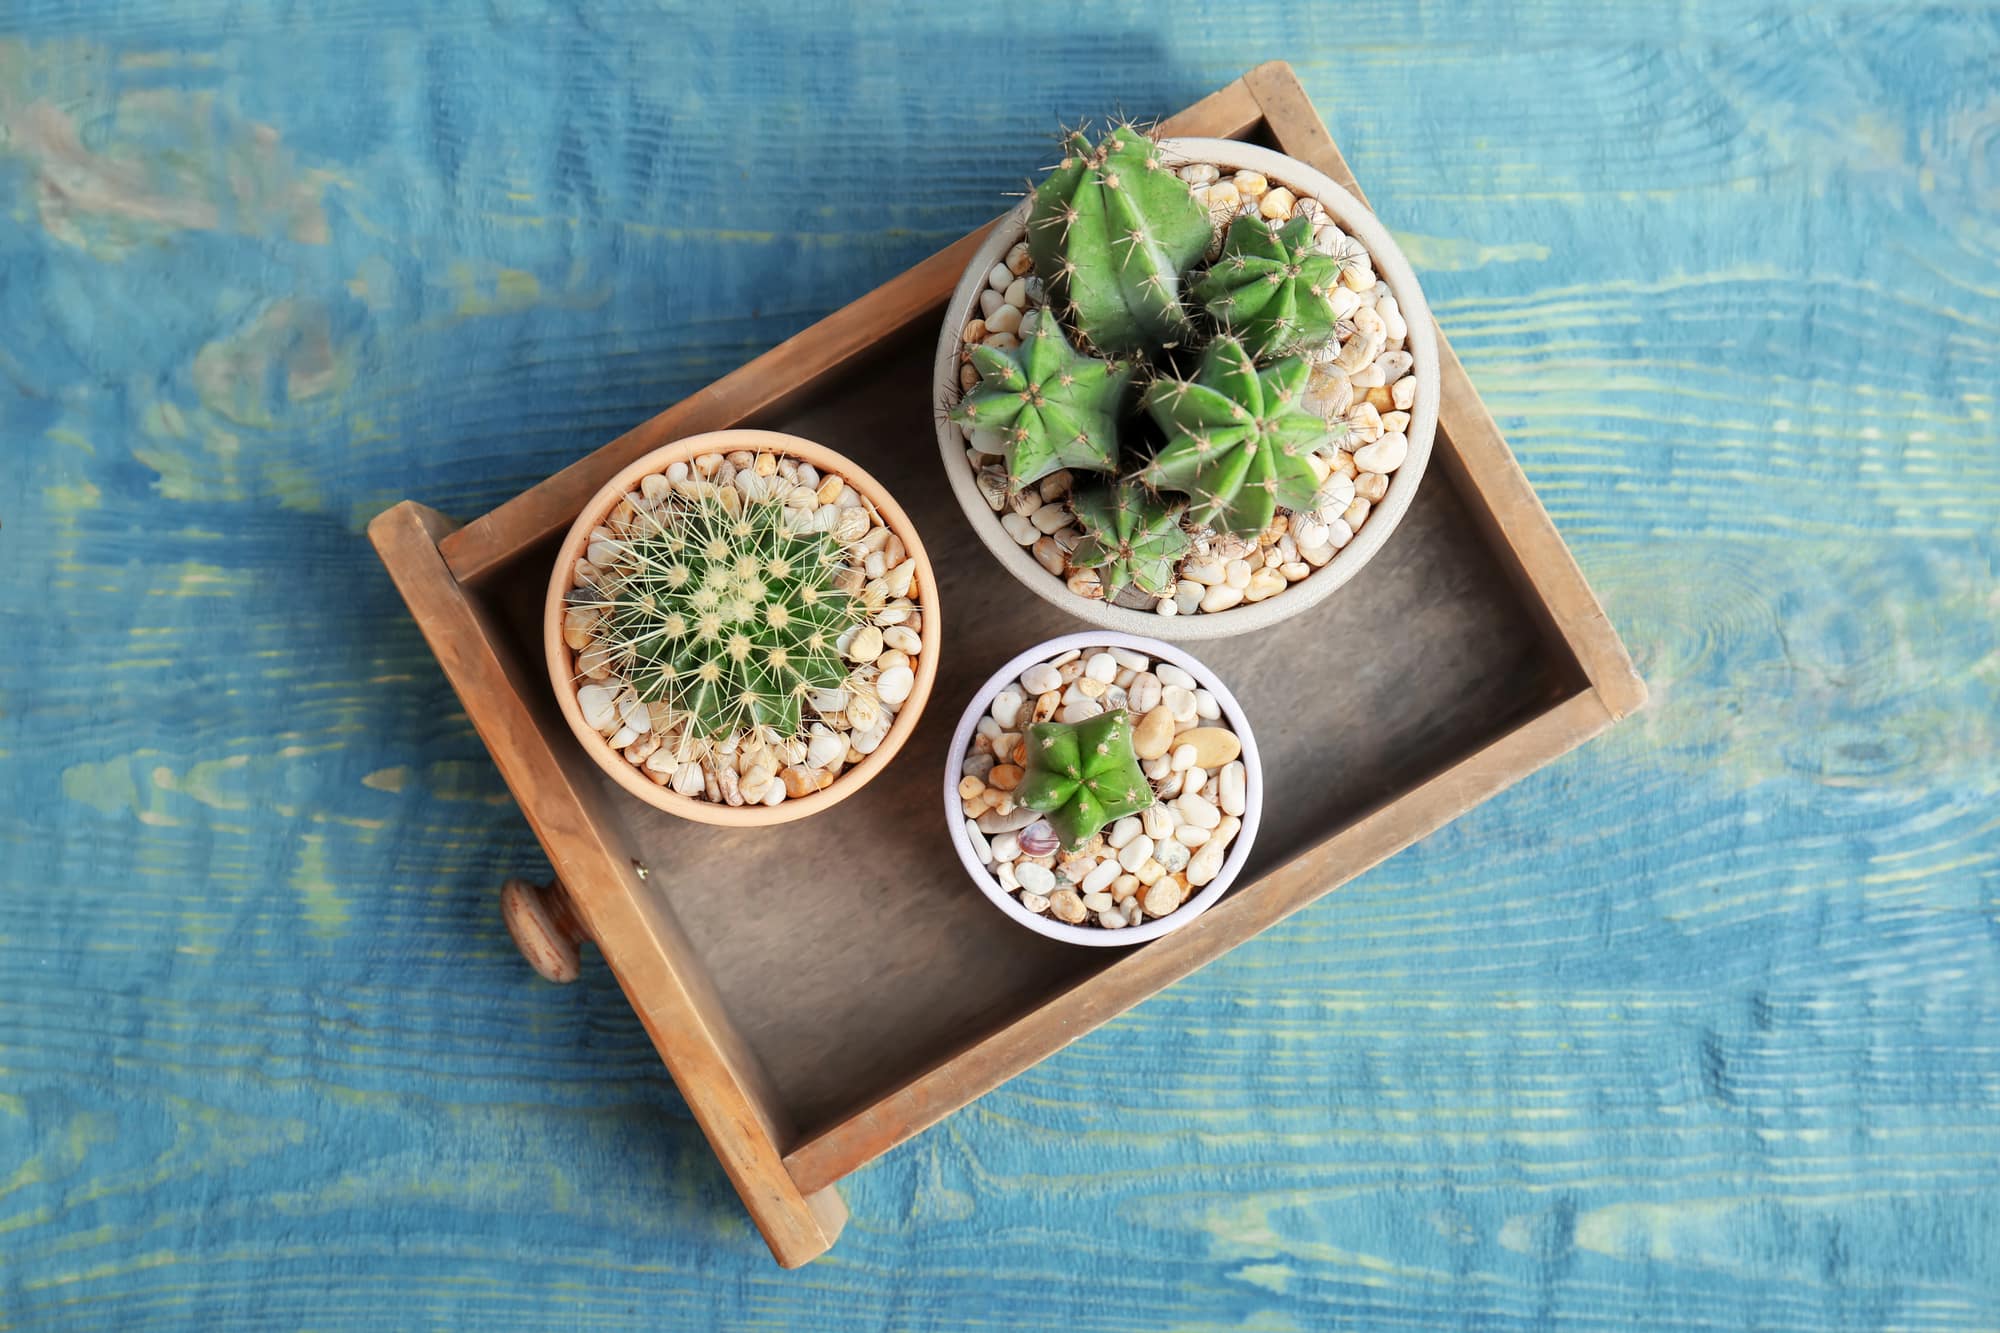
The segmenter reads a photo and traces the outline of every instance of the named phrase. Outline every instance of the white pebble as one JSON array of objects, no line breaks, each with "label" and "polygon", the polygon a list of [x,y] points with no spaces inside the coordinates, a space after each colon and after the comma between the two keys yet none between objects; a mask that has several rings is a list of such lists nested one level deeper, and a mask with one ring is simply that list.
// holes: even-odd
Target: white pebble
[{"label": "white pebble", "polygon": [[991,706],[992,717],[1004,731],[1015,731],[1026,701],[1023,694],[1016,689],[1008,688],[1000,691],[995,697]]},{"label": "white pebble", "polygon": [[1082,900],[1084,906],[1088,910],[1102,913],[1109,910],[1113,905],[1113,899],[1109,893],[1100,891],[1083,895]]},{"label": "white pebble", "polygon": [[1028,696],[1038,696],[1060,687],[1061,681],[1057,668],[1048,664],[1038,664],[1028,668],[1021,676],[1022,687]]},{"label": "white pebble", "polygon": [[1141,836],[1142,822],[1136,815],[1128,815],[1116,821],[1106,839],[1107,845],[1114,850],[1121,850]]},{"label": "white pebble", "polygon": [[1087,698],[1063,706],[1058,716],[1060,721],[1066,724],[1075,724],[1100,715],[1105,711],[1103,704],[1097,700]]},{"label": "white pebble", "polygon": [[1175,686],[1188,690],[1198,689],[1198,683],[1189,673],[1172,663],[1162,662],[1154,668],[1154,673],[1164,685]]},{"label": "white pebble", "polygon": [[1222,814],[1213,804],[1199,796],[1190,794],[1179,797],[1175,803],[1177,811],[1185,822],[1203,828],[1214,829],[1221,823]]},{"label": "white pebble", "polygon": [[1043,895],[1024,892],[1019,895],[1019,903],[1029,911],[1038,914],[1042,914],[1046,912],[1049,906],[1049,899]]},{"label": "white pebble", "polygon": [[1364,471],[1385,474],[1394,473],[1406,460],[1408,443],[1406,436],[1401,433],[1389,433],[1370,444],[1365,445],[1354,451],[1353,457],[1356,466]]},{"label": "white pebble", "polygon": [[979,830],[976,820],[966,819],[965,824],[966,833],[978,859],[982,865],[992,865],[994,858],[990,843],[984,834]]},{"label": "white pebble", "polygon": [[1051,893],[1055,886],[1054,874],[1046,867],[1030,860],[1018,864],[1015,869],[1017,878],[1023,890],[1045,895]]},{"label": "white pebble", "polygon": [[1123,870],[1115,859],[1109,859],[1095,866],[1081,881],[1079,887],[1086,893],[1092,893],[1107,889]]},{"label": "white pebble", "polygon": [[1209,690],[1200,687],[1195,693],[1198,718],[1205,720],[1217,720],[1222,716],[1219,702]]},{"label": "white pebble", "polygon": [[1224,813],[1233,816],[1241,816],[1245,810],[1247,786],[1247,773],[1242,761],[1234,761],[1224,767],[1218,777],[1218,794],[1221,807]]},{"label": "white pebble", "polygon": [[1153,854],[1156,861],[1166,870],[1171,873],[1185,868],[1189,861],[1191,851],[1185,843],[1173,838],[1168,838],[1157,843]]},{"label": "white pebble", "polygon": [[1164,688],[1162,694],[1162,703],[1177,722],[1193,722],[1198,716],[1197,697],[1191,688],[1172,683]]},{"label": "white pebble", "polygon": [[995,860],[1009,862],[1016,860],[1021,855],[1017,831],[1005,831],[992,835],[990,842],[991,853]]},{"label": "white pebble", "polygon": [[1194,853],[1186,869],[1186,877],[1189,884],[1197,888],[1207,885],[1219,874],[1226,855],[1226,844],[1217,838]]},{"label": "white pebble", "polygon": [[1090,679],[1109,684],[1116,680],[1119,663],[1109,652],[1100,652],[1090,656],[1085,665],[1085,676]]},{"label": "white pebble", "polygon": [[1112,647],[1107,650],[1117,664],[1135,671],[1146,671],[1150,666],[1150,659],[1143,654],[1130,649],[1119,647]]},{"label": "white pebble", "polygon": [[578,689],[577,700],[587,725],[596,730],[602,731],[610,729],[616,725],[618,719],[617,692],[602,685],[590,684]]},{"label": "white pebble", "polygon": [[1155,844],[1153,839],[1141,832],[1119,850],[1118,862],[1127,872],[1136,872],[1152,856]]},{"label": "white pebble", "polygon": [[1141,716],[1158,706],[1161,700],[1161,682],[1158,676],[1149,671],[1142,670],[1133,679],[1128,688],[1128,706],[1135,715]]},{"label": "white pebble", "polygon": [[1189,848],[1198,848],[1212,839],[1214,830],[1205,829],[1195,825],[1183,823],[1177,827],[1174,834],[1174,840]]},{"label": "white pebble", "polygon": [[876,683],[877,693],[883,703],[893,708],[902,705],[909,697],[914,687],[914,673],[910,667],[898,665],[882,672]]},{"label": "white pebble", "polygon": [[1008,535],[1020,545],[1031,546],[1041,534],[1034,526],[1029,517],[1010,510],[1001,516],[1001,524]]},{"label": "white pebble", "polygon": [[1114,908],[1108,907],[1098,913],[1099,925],[1106,929],[1121,929],[1129,924],[1127,918]]},{"label": "white pebble", "polygon": [[1193,745],[1180,745],[1171,752],[1170,767],[1172,771],[1184,772],[1194,767],[1198,758],[1198,752]]},{"label": "white pebble", "polygon": [[1175,824],[1169,806],[1157,802],[1143,810],[1140,816],[1145,834],[1157,840],[1171,836]]}]

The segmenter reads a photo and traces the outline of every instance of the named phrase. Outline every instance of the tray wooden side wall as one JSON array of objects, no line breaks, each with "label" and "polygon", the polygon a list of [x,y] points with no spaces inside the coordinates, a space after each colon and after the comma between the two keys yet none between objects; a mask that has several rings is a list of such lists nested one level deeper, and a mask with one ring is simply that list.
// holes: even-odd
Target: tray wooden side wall
[{"label": "tray wooden side wall", "polygon": [[[770,419],[809,399],[891,335],[937,318],[983,228],[463,528],[409,501],[378,518],[370,534],[557,871],[576,921],[597,942],[779,1263],[802,1264],[832,1244],[846,1215],[832,1186],[839,1178],[1607,727],[1643,702],[1644,691],[1621,645],[1443,337],[1443,399],[1436,459],[1564,670],[1561,696],[1502,734],[1231,894],[1191,926],[1118,958],[1000,1027],[974,1035],[926,1069],[827,1125],[796,1125],[752,1044],[737,1028],[687,932],[645,883],[639,851],[561,725],[544,684],[530,677],[487,604],[488,585],[517,571],[559,534],[602,481],[657,444],[702,431]],[[1361,193],[1289,67],[1274,61],[1167,121],[1169,133],[1255,139],[1296,157]]]}]

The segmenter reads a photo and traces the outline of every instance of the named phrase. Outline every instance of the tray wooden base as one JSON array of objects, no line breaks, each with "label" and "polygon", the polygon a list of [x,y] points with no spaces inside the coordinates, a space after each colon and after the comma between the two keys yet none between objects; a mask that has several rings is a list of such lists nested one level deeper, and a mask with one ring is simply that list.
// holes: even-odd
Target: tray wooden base
[{"label": "tray wooden base", "polygon": [[[1232,684],[1257,728],[1273,798],[1244,880],[1191,926],[1131,951],[1073,949],[1009,926],[965,879],[935,812],[935,786],[958,710],[994,664],[1075,624],[1018,588],[970,537],[935,458],[929,413],[929,359],[943,308],[982,231],[963,240],[464,528],[409,501],[379,517],[370,535],[558,873],[555,915],[598,944],[779,1262],[796,1266],[830,1247],[845,1218],[835,1181],[1612,724],[1645,698],[1625,652],[1447,344],[1442,342],[1443,406],[1433,467],[1399,530],[1362,577],[1279,632],[1204,645],[1200,655]],[[890,484],[933,550],[947,630],[935,701],[899,761],[830,816],[777,831],[741,831],[677,822],[630,799],[588,761],[563,723],[540,666],[539,603],[560,534],[603,481],[659,442],[737,424],[791,431],[846,453]],[[1171,134],[1248,138],[1297,157],[1361,193],[1287,65],[1266,64],[1166,123]]]}]

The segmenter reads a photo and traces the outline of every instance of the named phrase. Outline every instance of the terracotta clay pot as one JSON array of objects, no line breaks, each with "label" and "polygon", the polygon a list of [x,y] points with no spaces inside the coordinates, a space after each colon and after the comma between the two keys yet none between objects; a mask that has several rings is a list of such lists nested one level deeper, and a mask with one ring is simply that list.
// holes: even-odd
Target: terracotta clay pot
[{"label": "terracotta clay pot", "polygon": [[[592,759],[633,796],[663,811],[698,822],[730,826],[767,826],[805,818],[827,809],[859,790],[891,761],[915,729],[934,686],[942,638],[934,575],[925,547],[908,516],[879,482],[843,455],[800,437],[764,430],[734,429],[693,436],[652,451],[616,475],[584,507],[557,554],[545,602],[543,622],[547,663],[557,701],[569,726]],[[872,504],[886,526],[899,538],[917,565],[910,596],[921,612],[921,648],[914,666],[914,686],[879,748],[839,773],[827,789],[777,804],[735,806],[684,796],[652,781],[585,722],[574,685],[577,655],[564,641],[561,624],[576,562],[586,551],[591,532],[644,477],[704,454],[740,451],[771,453],[811,465],[823,475],[836,474]]]}]

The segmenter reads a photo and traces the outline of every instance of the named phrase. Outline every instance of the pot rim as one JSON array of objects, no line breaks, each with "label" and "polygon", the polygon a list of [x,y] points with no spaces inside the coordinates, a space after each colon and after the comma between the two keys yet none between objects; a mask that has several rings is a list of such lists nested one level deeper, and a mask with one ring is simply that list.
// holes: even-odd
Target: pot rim
[{"label": "pot rim", "polygon": [[1234,140],[1184,137],[1159,141],[1164,160],[1175,165],[1204,161],[1235,170],[1252,169],[1319,201],[1342,229],[1362,241],[1405,316],[1418,384],[1409,431],[1407,457],[1359,533],[1326,566],[1264,602],[1242,604],[1221,612],[1166,616],[1078,596],[1009,537],[981,495],[964,455],[967,437],[945,414],[959,396],[958,361],[962,331],[987,272],[1024,236],[1031,198],[997,221],[970,260],[949,303],[934,360],[933,412],[940,451],[952,489],[976,534],[1002,565],[1032,592],[1075,617],[1110,630],[1181,641],[1223,638],[1263,629],[1310,610],[1359,573],[1389,539],[1413,501],[1432,451],[1441,399],[1441,368],[1434,324],[1416,275],[1388,230],[1364,203],[1323,173],[1283,153]]},{"label": "pot rim", "polygon": [[[1093,947],[1126,947],[1146,943],[1187,925],[1216,903],[1236,880],[1246,862],[1261,822],[1264,794],[1261,760],[1254,734],[1242,706],[1214,671],[1183,649],[1157,639],[1110,630],[1098,629],[1064,635],[1038,643],[1010,660],[987,679],[964,710],[947,755],[943,795],[953,845],[969,876],[993,904],[1017,923],[1040,935],[1074,944]],[[1242,746],[1240,758],[1246,769],[1245,809],[1239,831],[1217,876],[1169,915],[1117,930],[1076,926],[1031,913],[1005,890],[973,850],[957,790],[964,755],[978,722],[1000,689],[1028,666],[1073,648],[1125,647],[1181,667],[1214,695]]]},{"label": "pot rim", "polygon": [[[580,510],[555,559],[543,608],[545,656],[553,691],[566,721],[589,756],[627,791],[655,808],[701,823],[740,827],[771,826],[817,814],[860,790],[886,766],[914,732],[931,693],[937,675],[942,638],[934,571],[915,526],[885,487],[851,459],[811,440],[776,431],[735,428],[689,436],[649,451],[610,479]],[[882,744],[856,764],[844,769],[826,789],[777,804],[734,806],[683,796],[646,778],[584,721],[572,682],[575,655],[561,637],[562,615],[574,562],[586,549],[590,531],[645,476],[704,453],[725,453],[740,449],[772,452],[838,475],[868,498],[917,563],[914,600],[922,613],[921,647],[912,688]]]}]

